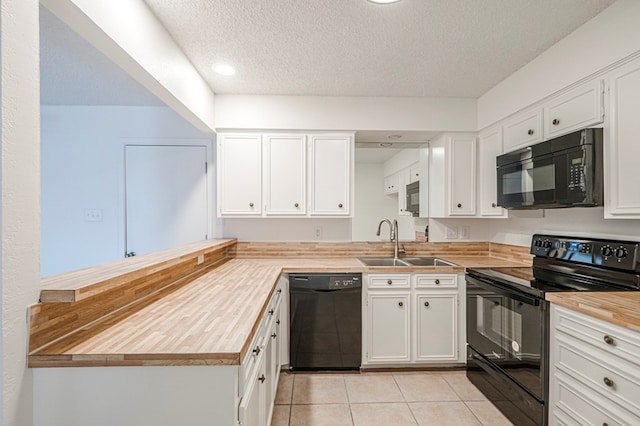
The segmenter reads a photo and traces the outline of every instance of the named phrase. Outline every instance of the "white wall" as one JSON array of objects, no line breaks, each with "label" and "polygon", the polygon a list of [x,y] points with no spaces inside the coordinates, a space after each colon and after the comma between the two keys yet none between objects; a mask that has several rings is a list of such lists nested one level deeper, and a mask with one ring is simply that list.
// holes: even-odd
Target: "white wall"
[{"label": "white wall", "polygon": [[476,100],[459,98],[405,98],[286,96],[216,95],[215,102],[216,115],[215,120],[216,129],[277,129],[338,130],[368,130],[443,131],[448,130],[475,131],[477,127]]},{"label": "white wall", "polygon": [[[221,220],[224,224],[223,238],[237,238],[242,241],[351,241],[351,219],[340,218],[246,218],[232,219],[228,218]],[[315,237],[315,229],[320,226],[320,238]]]},{"label": "white wall", "polygon": [[1,124],[0,167],[0,188],[1,206],[0,229],[0,314],[2,322],[0,368],[1,374],[0,423],[8,426],[32,424],[33,384],[32,373],[26,366],[28,331],[26,316],[27,306],[38,301],[39,293],[39,250],[40,206],[39,179],[40,175],[39,152],[39,6],[37,0],[2,0],[0,11],[0,120]]},{"label": "white wall", "polygon": [[[208,146],[209,164],[214,165],[211,142],[212,135],[203,133],[196,129],[168,107],[126,107],[42,106],[41,138],[42,160],[42,191],[41,274],[46,276],[94,265],[122,258],[125,250],[124,163],[124,145],[128,143],[145,144],[198,144]],[[99,222],[84,221],[84,209],[102,209],[104,219]],[[215,201],[213,179],[210,183],[211,199]],[[209,177],[216,176],[212,169]]]},{"label": "white wall", "polygon": [[540,55],[535,59],[484,94],[478,100],[478,129],[482,129],[495,122],[571,84],[589,76],[606,67],[640,50],[640,24],[640,0],[619,0]]},{"label": "white wall", "polygon": [[164,27],[143,1],[50,0],[41,0],[42,4],[75,31],[145,87],[195,126],[203,131],[213,131],[214,109],[214,93]]},{"label": "white wall", "polygon": [[373,241],[388,240],[388,229],[384,229],[380,237],[376,236],[376,232],[378,224],[382,219],[388,219],[392,220],[398,217],[398,195],[384,195],[383,163],[356,163],[355,168],[355,213],[352,224],[352,230],[351,239],[354,241]]},{"label": "white wall", "polygon": [[511,218],[507,220],[491,220],[491,235],[488,239],[493,242],[503,243],[526,246],[530,245],[531,237],[534,233],[546,233],[558,235],[583,237],[610,238],[624,240],[640,241],[640,220],[603,219],[603,208],[588,208],[554,209],[544,211],[544,217],[534,218]]}]

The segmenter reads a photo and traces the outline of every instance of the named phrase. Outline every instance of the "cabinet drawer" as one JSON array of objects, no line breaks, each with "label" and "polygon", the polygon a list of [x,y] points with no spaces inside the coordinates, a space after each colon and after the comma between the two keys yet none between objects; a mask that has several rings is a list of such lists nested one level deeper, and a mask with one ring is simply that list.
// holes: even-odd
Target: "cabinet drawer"
[{"label": "cabinet drawer", "polygon": [[635,333],[628,329],[558,306],[554,305],[553,310],[555,314],[553,323],[555,329],[600,349],[607,353],[617,356],[636,365],[640,365],[640,333]]},{"label": "cabinet drawer", "polygon": [[580,382],[625,408],[631,411],[640,413],[640,371],[640,367],[591,346],[558,332],[555,337],[557,345],[556,368],[570,375]]},{"label": "cabinet drawer", "polygon": [[542,131],[543,127],[542,118],[542,109],[536,109],[519,115],[508,122],[503,127],[503,142],[504,152],[508,152],[531,145],[543,141],[543,136]]},{"label": "cabinet drawer", "polygon": [[386,274],[384,275],[369,275],[368,280],[368,288],[410,288],[410,274]]},{"label": "cabinet drawer", "polygon": [[602,100],[603,88],[603,80],[597,80],[580,86],[572,90],[553,99],[544,106],[544,122],[545,138],[550,139],[577,130],[603,122],[603,104]]},{"label": "cabinet drawer", "polygon": [[441,275],[429,274],[427,275],[416,275],[415,280],[416,278],[415,287],[418,288],[457,288],[457,275]]},{"label": "cabinet drawer", "polygon": [[557,402],[550,409],[550,424],[583,426],[581,425],[606,425],[611,426],[639,424],[640,418],[591,391],[567,375],[559,372],[555,375],[555,391],[558,396]]}]

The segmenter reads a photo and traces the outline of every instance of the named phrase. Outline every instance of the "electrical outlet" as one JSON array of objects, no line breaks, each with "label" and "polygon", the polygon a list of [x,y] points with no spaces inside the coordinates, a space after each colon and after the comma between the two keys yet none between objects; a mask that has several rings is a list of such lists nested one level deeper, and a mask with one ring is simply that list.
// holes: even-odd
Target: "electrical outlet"
[{"label": "electrical outlet", "polygon": [[458,233],[457,229],[458,228],[446,226],[446,231],[445,238],[448,239],[457,239],[458,237]]},{"label": "electrical outlet", "polygon": [[204,255],[202,254],[197,257],[197,265],[199,265],[203,263],[204,263]]},{"label": "electrical outlet", "polygon": [[321,240],[322,238],[322,226],[319,225],[314,227],[314,236],[315,240]]},{"label": "electrical outlet", "polygon": [[469,239],[469,236],[470,230],[468,226],[463,226],[459,228],[459,238],[462,239]]},{"label": "electrical outlet", "polygon": [[102,209],[85,209],[84,214],[84,220],[88,222],[101,222],[103,219],[103,213]]}]

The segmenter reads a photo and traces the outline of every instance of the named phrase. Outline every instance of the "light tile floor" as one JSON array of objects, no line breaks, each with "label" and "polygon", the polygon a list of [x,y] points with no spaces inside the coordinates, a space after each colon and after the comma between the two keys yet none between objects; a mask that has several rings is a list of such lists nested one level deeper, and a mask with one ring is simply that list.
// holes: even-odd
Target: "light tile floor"
[{"label": "light tile floor", "polygon": [[281,373],[271,426],[326,425],[332,426],[345,425],[387,426],[416,425],[453,425],[457,426],[476,425],[489,425],[493,426],[512,425],[467,379],[464,371],[431,372],[366,372],[349,374],[329,373]]}]

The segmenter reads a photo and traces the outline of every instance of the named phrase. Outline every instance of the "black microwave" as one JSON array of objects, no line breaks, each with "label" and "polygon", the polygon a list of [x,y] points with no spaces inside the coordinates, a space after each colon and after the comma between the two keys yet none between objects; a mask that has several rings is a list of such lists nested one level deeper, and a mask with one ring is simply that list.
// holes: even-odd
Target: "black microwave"
[{"label": "black microwave", "polygon": [[497,172],[497,205],[509,209],[561,208],[566,207],[590,207],[602,205],[603,200],[602,153],[603,132],[601,128],[589,128],[533,145],[529,147],[501,155],[496,158]]},{"label": "black microwave", "polygon": [[417,181],[406,185],[406,207],[405,211],[409,212],[415,217],[419,216],[419,199],[420,183],[421,182]]}]

